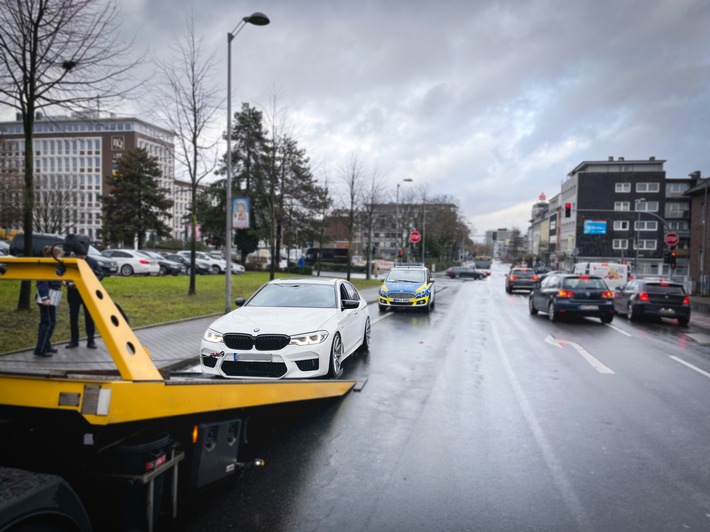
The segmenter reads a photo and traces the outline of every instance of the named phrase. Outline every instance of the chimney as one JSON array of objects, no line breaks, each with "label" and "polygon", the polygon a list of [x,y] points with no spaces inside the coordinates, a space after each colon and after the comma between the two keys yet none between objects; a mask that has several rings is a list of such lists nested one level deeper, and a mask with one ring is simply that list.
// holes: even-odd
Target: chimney
[{"label": "chimney", "polygon": [[650,156],[649,159],[649,161],[654,161],[656,160],[655,156]]},{"label": "chimney", "polygon": [[614,158],[613,156],[609,156],[608,159],[609,162],[611,162],[615,159]]},{"label": "chimney", "polygon": [[618,161],[623,161],[625,160],[624,157],[620,157],[619,156]]}]

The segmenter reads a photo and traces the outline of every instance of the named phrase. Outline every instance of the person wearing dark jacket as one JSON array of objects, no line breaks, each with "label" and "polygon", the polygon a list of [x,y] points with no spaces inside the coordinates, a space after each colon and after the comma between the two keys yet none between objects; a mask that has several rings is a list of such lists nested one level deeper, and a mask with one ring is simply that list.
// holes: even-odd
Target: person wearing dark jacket
[{"label": "person wearing dark jacket", "polygon": [[[76,348],[79,344],[79,317],[80,309],[83,305],[84,311],[84,319],[87,338],[87,347],[91,349],[96,349],[97,345],[95,342],[95,325],[90,313],[82,299],[80,294],[74,283],[70,282],[67,286],[67,300],[69,305],[70,317],[70,333],[71,337],[70,341],[64,348]],[[89,256],[75,252],[74,256],[87,262],[93,271],[100,282],[103,278],[100,266],[96,260]]]},{"label": "person wearing dark jacket", "polygon": [[[37,294],[37,302],[39,306],[40,316],[40,320],[37,344],[34,351],[34,356],[45,357],[51,357],[58,350],[52,346],[51,339],[53,333],[56,325],[56,310],[61,298],[63,282],[58,280],[40,280],[36,282]],[[63,254],[61,247],[55,246],[45,246],[43,253],[45,257],[49,257],[53,256],[57,259],[62,258]]]}]

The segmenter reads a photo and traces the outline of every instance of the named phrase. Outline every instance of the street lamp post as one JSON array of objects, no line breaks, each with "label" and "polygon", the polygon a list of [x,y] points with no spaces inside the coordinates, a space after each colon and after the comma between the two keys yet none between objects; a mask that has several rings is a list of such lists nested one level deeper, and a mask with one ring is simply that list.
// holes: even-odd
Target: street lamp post
[{"label": "street lamp post", "polygon": [[[397,252],[397,255],[404,245],[400,243],[401,235],[399,225],[399,191],[401,183],[397,183],[396,190],[396,219],[395,224]],[[414,180],[411,178],[405,178],[401,181],[406,182],[411,182]]]},{"label": "street lamp post", "polygon": [[231,161],[232,157],[231,140],[232,127],[231,122],[232,117],[231,110],[231,42],[242,29],[248,23],[258,26],[263,26],[269,24],[270,20],[265,14],[255,11],[252,15],[244,17],[237,25],[227,36],[228,49],[227,88],[227,146],[226,169],[226,241],[225,250],[227,266],[225,274],[226,289],[225,292],[225,313],[231,312],[232,303],[231,298],[232,293],[231,286],[231,270],[232,262],[231,255],[233,235],[232,228],[233,223],[231,190],[232,184],[232,174]]}]

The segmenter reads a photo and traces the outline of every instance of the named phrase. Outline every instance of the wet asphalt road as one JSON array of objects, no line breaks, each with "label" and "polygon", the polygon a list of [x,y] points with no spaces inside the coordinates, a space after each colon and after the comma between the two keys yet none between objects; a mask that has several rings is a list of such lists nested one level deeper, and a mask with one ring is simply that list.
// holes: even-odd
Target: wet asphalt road
[{"label": "wet asphalt road", "polygon": [[629,323],[621,316],[605,327],[596,319],[551,323],[544,314],[529,316],[526,293],[504,294],[503,270],[497,271],[486,281],[438,280],[437,307],[431,314],[402,312],[381,314],[372,306],[372,349],[345,362],[345,377],[365,383],[363,390],[333,401],[254,411],[245,455],[265,458],[266,468],[247,470],[241,478],[193,496],[170,529],[185,532],[227,530],[312,531],[386,531],[479,530],[483,531],[658,530],[710,530],[710,332],[693,325],[683,329],[672,323]]}]

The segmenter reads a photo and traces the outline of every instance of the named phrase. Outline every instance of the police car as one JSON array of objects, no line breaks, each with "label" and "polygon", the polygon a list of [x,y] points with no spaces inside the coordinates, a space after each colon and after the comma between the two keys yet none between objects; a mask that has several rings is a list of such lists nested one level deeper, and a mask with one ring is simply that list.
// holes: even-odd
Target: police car
[{"label": "police car", "polygon": [[390,308],[419,308],[428,312],[435,307],[435,293],[434,282],[430,270],[422,263],[396,263],[385,279],[380,289],[378,298],[379,310],[383,312]]}]

